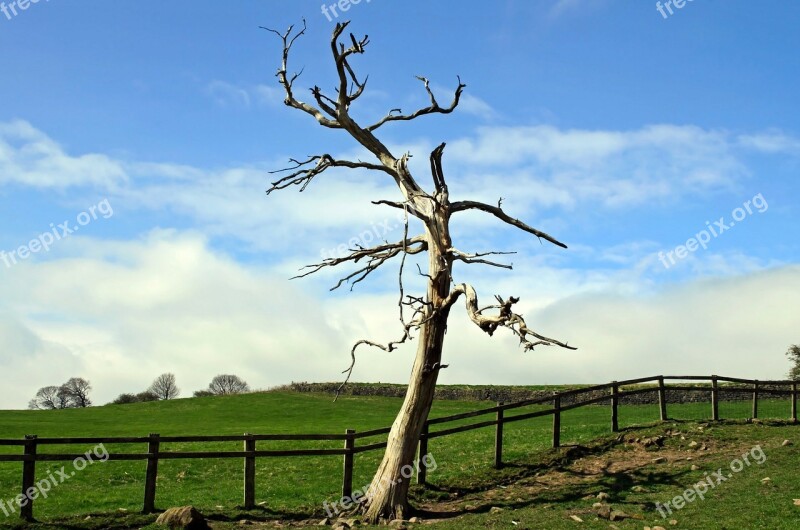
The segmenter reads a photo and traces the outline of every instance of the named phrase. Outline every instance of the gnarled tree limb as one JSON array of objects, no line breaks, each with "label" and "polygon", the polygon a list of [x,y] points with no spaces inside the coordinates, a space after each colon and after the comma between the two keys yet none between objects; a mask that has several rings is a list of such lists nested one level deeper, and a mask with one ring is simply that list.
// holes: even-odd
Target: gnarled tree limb
[{"label": "gnarled tree limb", "polygon": [[[504,301],[501,297],[495,296],[500,305],[487,308],[478,309],[478,298],[475,290],[471,285],[463,283],[454,286],[448,298],[444,303],[444,307],[451,307],[462,294],[466,297],[466,307],[469,318],[491,337],[498,327],[504,327],[511,330],[519,339],[525,350],[533,350],[535,346],[544,345],[549,346],[554,345],[573,350],[578,349],[560,341],[542,335],[530,329],[522,316],[512,311],[512,306],[518,302],[520,298],[510,297]],[[488,309],[493,307],[499,309],[499,314],[491,316],[482,314]],[[533,341],[529,340],[529,336],[538,340]]]}]

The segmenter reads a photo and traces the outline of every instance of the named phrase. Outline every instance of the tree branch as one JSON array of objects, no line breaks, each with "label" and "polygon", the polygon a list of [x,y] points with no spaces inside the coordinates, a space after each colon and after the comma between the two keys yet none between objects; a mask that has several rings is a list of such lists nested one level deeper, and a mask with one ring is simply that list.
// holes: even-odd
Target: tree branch
[{"label": "tree branch", "polygon": [[493,215],[504,222],[536,236],[541,239],[544,239],[558,246],[566,249],[568,246],[549,235],[536,229],[517,219],[510,216],[503,211],[501,207],[489,205],[481,202],[466,200],[464,201],[458,201],[451,204],[451,213],[455,213],[470,210],[479,210]]},{"label": "tree branch", "polygon": [[294,97],[293,90],[293,84],[302,72],[293,74],[290,78],[288,75],[288,59],[291,48],[297,39],[304,34],[307,28],[305,19],[303,19],[303,29],[293,35],[294,25],[291,25],[283,34],[273,29],[262,26],[259,27],[275,34],[282,40],[282,61],[281,66],[275,75],[284,89],[285,95],[284,103],[287,105],[312,115],[321,125],[330,128],[342,128],[342,126],[337,120],[333,120],[325,117],[320,110],[311,105],[298,100]]},{"label": "tree branch", "polygon": [[331,288],[331,291],[338,289],[343,283],[351,282],[351,291],[356,284],[362,281],[372,272],[389,260],[401,254],[417,254],[428,250],[428,245],[425,236],[421,235],[395,243],[389,243],[369,248],[350,249],[351,253],[346,256],[338,258],[327,258],[323,262],[303,267],[311,270],[293,277],[292,279],[302,278],[315,273],[326,267],[333,267],[348,262],[357,263],[366,258],[366,264],[361,268],[339,280],[335,286]]},{"label": "tree branch", "polygon": [[509,255],[518,253],[516,252],[502,252],[494,251],[479,253],[475,253],[471,254],[460,251],[454,248],[449,248],[448,253],[456,260],[470,264],[482,264],[513,270],[513,265],[504,264],[482,259],[486,256],[497,255]]},{"label": "tree branch", "polygon": [[431,104],[427,107],[420,109],[409,115],[404,115],[400,113],[400,109],[393,109],[383,118],[374,124],[366,128],[367,131],[374,131],[386,123],[393,121],[409,121],[424,115],[435,113],[444,114],[449,114],[458,106],[461,95],[466,85],[462,83],[460,77],[458,77],[458,86],[455,91],[454,98],[450,106],[443,108],[438,104],[433,93],[430,88],[428,79],[421,76],[416,76],[424,85],[426,91],[430,99]]},{"label": "tree branch", "polygon": [[[315,177],[331,167],[344,167],[352,169],[364,169],[387,172],[391,175],[391,171],[383,165],[374,164],[360,161],[356,162],[348,160],[339,160],[335,159],[329,154],[311,156],[306,161],[299,161],[295,159],[289,159],[294,165],[290,167],[270,172],[270,174],[281,173],[287,171],[293,171],[292,173],[272,183],[272,185],[267,191],[268,195],[274,191],[287,188],[293,185],[300,185],[303,192]],[[304,167],[314,163],[317,163],[312,167]]]},{"label": "tree branch", "polygon": [[[520,298],[510,297],[504,302],[500,296],[496,297],[500,305],[494,307],[499,308],[499,314],[492,316],[486,316],[482,313],[490,308],[478,309],[477,294],[472,286],[468,284],[457,284],[444,302],[443,307],[452,307],[462,294],[466,296],[466,307],[469,318],[479,327],[489,335],[492,336],[495,330],[501,326],[511,330],[518,337],[526,352],[540,345],[550,346],[554,345],[573,350],[578,349],[560,341],[542,335],[530,329],[521,315],[512,312],[512,306],[518,302]],[[529,336],[537,340],[533,341],[529,340]]]}]

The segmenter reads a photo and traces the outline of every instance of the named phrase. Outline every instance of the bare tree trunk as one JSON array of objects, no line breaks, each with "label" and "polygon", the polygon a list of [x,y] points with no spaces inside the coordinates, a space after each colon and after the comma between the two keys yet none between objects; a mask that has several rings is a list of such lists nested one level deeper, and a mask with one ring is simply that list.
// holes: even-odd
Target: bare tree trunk
[{"label": "bare tree trunk", "polygon": [[429,251],[428,314],[432,316],[422,325],[417,351],[405,400],[393,424],[389,435],[387,449],[370,486],[365,514],[367,521],[374,524],[382,518],[389,520],[406,518],[409,510],[407,495],[419,437],[431,408],[441,363],[442,351],[450,307],[443,307],[443,303],[449,294],[451,277],[452,263],[445,251],[450,247],[447,213],[436,212],[433,230],[426,228],[426,236],[431,244]]}]

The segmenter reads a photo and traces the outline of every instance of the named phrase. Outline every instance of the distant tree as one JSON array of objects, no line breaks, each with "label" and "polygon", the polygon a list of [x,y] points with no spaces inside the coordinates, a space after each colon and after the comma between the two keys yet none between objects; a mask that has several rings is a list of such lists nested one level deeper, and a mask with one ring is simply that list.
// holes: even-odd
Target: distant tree
[{"label": "distant tree", "polygon": [[248,384],[236,375],[222,374],[214,377],[209,386],[208,391],[215,395],[220,395],[239,394],[248,392],[249,388]]},{"label": "distant tree", "polygon": [[156,378],[150,387],[148,391],[156,395],[161,400],[167,400],[175,398],[178,396],[180,391],[176,385],[176,379],[174,374],[170,373],[164,373]]},{"label": "distant tree", "polygon": [[66,395],[69,403],[68,407],[77,408],[83,408],[91,406],[91,401],[87,393],[91,390],[90,382],[82,378],[70,378],[61,388]]},{"label": "distant tree", "polygon": [[114,400],[111,404],[126,404],[135,403],[139,401],[136,395],[128,393],[123,393]]},{"label": "distant tree", "polygon": [[69,407],[69,399],[63,387],[55,386],[47,386],[39,389],[34,399],[29,402],[28,408],[34,410],[48,410],[63,409]]},{"label": "distant tree", "polygon": [[161,398],[157,395],[151,391],[147,390],[148,391],[141,392],[135,395],[137,402],[148,402],[157,401]]},{"label": "distant tree", "polygon": [[214,393],[208,390],[198,390],[193,393],[194,398],[195,397],[206,397],[215,395]]},{"label": "distant tree", "polygon": [[788,374],[788,378],[792,380],[800,380],[800,345],[791,345],[786,353],[793,365]]}]

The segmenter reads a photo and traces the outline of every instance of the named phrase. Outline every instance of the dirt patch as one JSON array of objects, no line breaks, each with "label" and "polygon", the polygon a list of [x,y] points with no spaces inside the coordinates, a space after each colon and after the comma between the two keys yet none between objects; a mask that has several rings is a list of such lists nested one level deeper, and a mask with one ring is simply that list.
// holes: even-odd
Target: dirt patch
[{"label": "dirt patch", "polygon": [[[704,467],[706,461],[728,456],[737,457],[751,447],[740,447],[741,442],[726,443],[710,436],[707,426],[695,424],[672,428],[646,435],[634,431],[622,434],[610,441],[606,441],[598,445],[566,447],[562,449],[563,456],[556,465],[544,468],[509,484],[463,494],[454,491],[448,499],[417,503],[418,508],[426,514],[428,520],[449,519],[476,512],[487,512],[500,506],[512,509],[535,505],[547,510],[562,501],[581,499],[588,501],[613,501],[623,492],[646,492],[653,483],[684,483],[680,476],[692,470],[692,466]],[[644,504],[629,506],[643,512],[649,508]],[[596,512],[596,508],[589,509],[593,502],[587,502],[587,510],[575,514]]]}]

